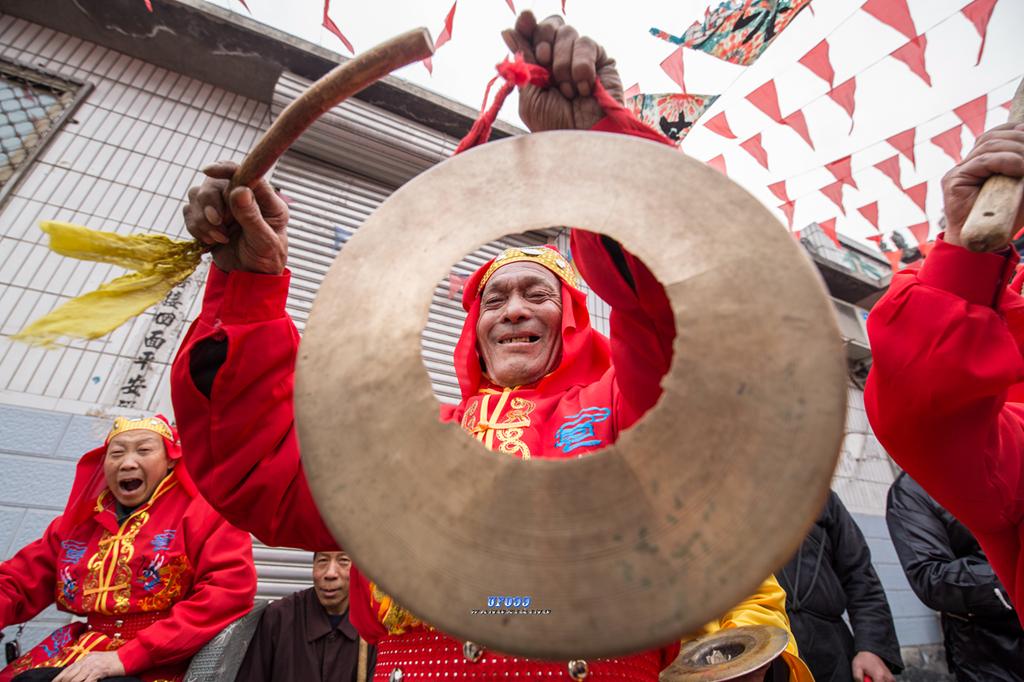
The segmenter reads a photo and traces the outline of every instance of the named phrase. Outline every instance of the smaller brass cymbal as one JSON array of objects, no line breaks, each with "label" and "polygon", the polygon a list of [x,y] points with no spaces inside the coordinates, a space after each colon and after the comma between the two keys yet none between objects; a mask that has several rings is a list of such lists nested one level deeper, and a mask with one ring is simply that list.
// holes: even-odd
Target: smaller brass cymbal
[{"label": "smaller brass cymbal", "polygon": [[673,663],[660,674],[660,682],[723,682],[735,679],[754,671],[775,659],[785,648],[788,642],[788,635],[785,630],[771,625],[753,625],[722,630],[699,638],[683,645],[679,655]]}]

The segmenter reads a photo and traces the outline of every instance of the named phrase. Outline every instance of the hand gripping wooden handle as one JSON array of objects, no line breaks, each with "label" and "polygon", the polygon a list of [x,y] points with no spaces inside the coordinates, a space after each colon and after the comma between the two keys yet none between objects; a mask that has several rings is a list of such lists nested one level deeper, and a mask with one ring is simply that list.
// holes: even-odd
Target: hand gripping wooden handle
[{"label": "hand gripping wooden handle", "polygon": [[[1024,193],[1024,179],[998,175],[989,178],[984,184],[961,232],[961,241],[970,251],[981,252],[994,251],[1004,247],[1011,240],[1014,224]],[[1009,118],[1009,123],[1024,123],[1024,80],[1022,80],[1012,100]]]},{"label": "hand gripping wooden handle", "polygon": [[302,133],[324,113],[377,80],[402,67],[433,55],[433,43],[429,32],[423,27],[404,33],[355,56],[333,69],[311,85],[305,92],[285,108],[246,156],[232,179],[231,186],[253,186]]}]

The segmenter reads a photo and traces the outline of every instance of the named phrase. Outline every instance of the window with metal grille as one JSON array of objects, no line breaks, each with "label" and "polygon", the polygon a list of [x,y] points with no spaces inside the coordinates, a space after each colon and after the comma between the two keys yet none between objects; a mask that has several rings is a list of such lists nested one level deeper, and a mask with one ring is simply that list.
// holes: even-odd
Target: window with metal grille
[{"label": "window with metal grille", "polygon": [[13,189],[33,159],[71,114],[75,106],[92,88],[88,85],[67,80],[45,72],[0,59],[0,205]]}]

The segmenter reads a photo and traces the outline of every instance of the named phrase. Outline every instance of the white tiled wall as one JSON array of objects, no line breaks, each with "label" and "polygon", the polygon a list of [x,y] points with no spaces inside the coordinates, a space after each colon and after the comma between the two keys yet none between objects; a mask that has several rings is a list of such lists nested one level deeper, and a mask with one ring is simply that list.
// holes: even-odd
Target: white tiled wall
[{"label": "white tiled wall", "polygon": [[833,488],[850,511],[863,514],[884,515],[887,492],[898,471],[869,426],[864,406],[863,390],[850,385],[848,393],[846,432],[838,465],[833,478]]},{"label": "white tiled wall", "polygon": [[[50,218],[121,233],[152,232],[185,239],[180,209],[188,187],[201,179],[198,169],[215,159],[240,159],[268,121],[269,106],[79,39],[0,14],[0,58],[42,68],[95,86],[92,92],[33,165],[21,185],[0,210],[0,403],[84,413],[107,410],[120,404],[131,411],[168,410],[166,380],[168,363],[178,343],[176,338],[157,349],[144,345],[155,329],[180,336],[185,320],[197,314],[193,302],[203,279],[201,272],[183,293],[184,304],[173,325],[166,329],[156,322],[152,311],[93,342],[75,342],[51,351],[11,342],[6,338],[68,298],[92,289],[124,272],[114,266],[68,259],[49,252],[37,222]],[[125,392],[126,383],[140,368],[132,362],[147,350],[155,350],[155,362],[148,366],[140,395]]]}]

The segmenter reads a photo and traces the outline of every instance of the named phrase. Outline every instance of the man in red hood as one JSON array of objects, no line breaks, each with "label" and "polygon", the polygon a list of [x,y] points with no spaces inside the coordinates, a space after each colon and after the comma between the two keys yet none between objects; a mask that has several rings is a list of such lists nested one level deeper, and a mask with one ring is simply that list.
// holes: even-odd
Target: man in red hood
[{"label": "man in red hood", "polygon": [[[509,249],[479,269],[465,284],[463,304],[468,314],[454,357],[463,401],[441,409],[442,420],[459,422],[466,432],[499,454],[527,459],[577,457],[610,444],[659,399],[661,379],[670,365],[674,323],[665,292],[646,267],[610,238],[574,230],[571,249],[589,285],[612,307],[610,340],[591,328],[584,293],[571,263],[552,247]],[[173,399],[198,482],[226,515],[270,544],[319,549],[336,546],[315,508],[300,462],[293,421],[293,378],[298,335],[284,308],[288,290],[286,234],[287,208],[266,182],[222,196],[236,165],[224,162],[207,168],[208,181],[190,191],[185,214],[189,232],[209,245],[218,243],[201,313],[174,363],[172,383]],[[392,600],[352,566],[350,618],[364,639],[379,646],[375,680],[441,676],[567,676],[566,663],[529,660],[486,651],[471,642],[462,644],[428,626]],[[546,90],[526,85],[520,92],[521,118],[534,130],[569,128],[618,131],[591,96],[596,78],[621,99],[621,81],[603,49],[555,16],[539,24],[528,11],[504,37],[510,48],[551,69],[556,84]],[[595,679],[655,680],[678,652],[678,642],[663,648],[623,658],[588,662],[588,675]],[[782,589],[770,578],[756,594],[705,630],[767,622],[788,629]],[[806,672],[791,643],[775,681]],[[231,218],[242,227],[230,236],[222,226]],[[766,679],[764,669],[749,680]]]},{"label": "man in red hood", "polygon": [[192,655],[229,624],[250,610],[257,585],[249,534],[230,526],[198,493],[181,460],[181,448],[177,433],[161,415],[137,420],[117,418],[104,444],[81,457],[67,506],[38,539],[0,565],[0,628],[29,620],[49,605],[85,619],[63,626],[0,672],[0,682],[18,681],[93,682],[106,679],[128,682],[182,681]]},{"label": "man in red hood", "polygon": [[[966,525],[976,537],[1020,614],[1024,614],[1024,407],[1024,299],[1021,295],[1022,275],[1009,284],[1019,258],[1012,246],[993,253],[973,253],[960,245],[960,232],[985,180],[995,174],[1024,177],[1024,124],[1006,124],[981,135],[972,151],[943,178],[946,227],[920,269],[896,273],[888,291],[867,318],[874,361],[865,392],[866,409],[874,431],[889,453],[933,498]],[[1023,206],[1016,213],[1016,226],[1024,225]]]}]

